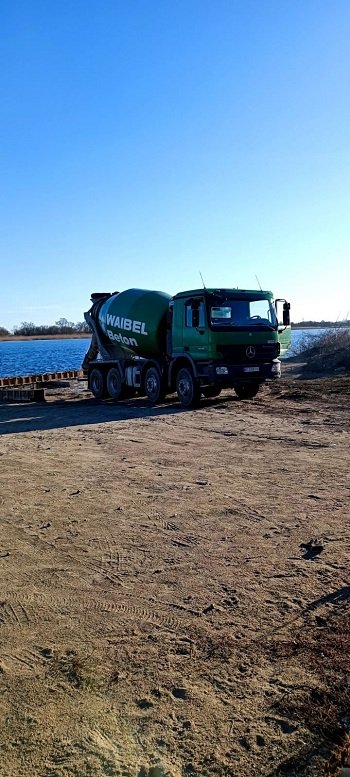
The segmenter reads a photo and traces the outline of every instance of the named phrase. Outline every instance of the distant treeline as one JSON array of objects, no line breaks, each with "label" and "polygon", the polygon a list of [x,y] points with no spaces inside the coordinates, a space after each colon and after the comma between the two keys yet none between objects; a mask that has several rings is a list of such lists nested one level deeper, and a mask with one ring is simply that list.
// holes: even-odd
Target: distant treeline
[{"label": "distant treeline", "polygon": [[87,333],[91,332],[85,321],[77,322],[78,323],[70,322],[63,317],[51,325],[36,325],[31,322],[23,322],[19,325],[13,328],[12,332],[10,332],[5,328],[0,326],[0,336],[7,336],[12,334],[15,336],[23,336],[52,335],[68,334]]},{"label": "distant treeline", "polygon": [[339,321],[327,321],[323,320],[319,321],[312,321],[292,322],[291,326],[296,329],[317,328],[325,328],[323,329],[332,328],[336,328],[341,327],[350,328],[350,319]]},{"label": "distant treeline", "polygon": [[[82,333],[90,333],[90,329],[85,321],[75,323],[70,322],[63,317],[51,325],[36,325],[31,322],[23,322],[19,325],[14,327],[11,332],[5,328],[0,326],[0,337],[13,336],[33,336],[44,335],[48,336],[53,335],[72,335]],[[312,321],[292,322],[292,328],[298,329],[317,328],[339,328],[341,327],[350,328],[350,319],[335,322],[329,321]]]}]

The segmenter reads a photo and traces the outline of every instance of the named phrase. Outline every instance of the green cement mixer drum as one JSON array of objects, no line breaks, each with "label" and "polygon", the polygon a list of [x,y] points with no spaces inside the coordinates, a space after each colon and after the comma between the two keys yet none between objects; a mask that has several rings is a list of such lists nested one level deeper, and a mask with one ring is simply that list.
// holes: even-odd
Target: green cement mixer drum
[{"label": "green cement mixer drum", "polygon": [[116,343],[128,352],[139,356],[148,358],[158,356],[166,351],[166,320],[169,307],[170,296],[162,292],[137,289],[129,289],[118,294],[114,294],[105,301],[99,309],[98,318],[100,326],[111,342]]}]

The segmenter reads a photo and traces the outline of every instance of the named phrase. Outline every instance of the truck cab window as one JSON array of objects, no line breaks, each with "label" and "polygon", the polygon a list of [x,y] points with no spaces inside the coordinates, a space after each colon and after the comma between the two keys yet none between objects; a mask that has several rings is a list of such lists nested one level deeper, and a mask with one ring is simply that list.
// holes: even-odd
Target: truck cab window
[{"label": "truck cab window", "polygon": [[199,328],[205,328],[205,317],[204,302],[197,300],[192,300],[191,302],[187,303],[185,309],[185,313],[186,327]]},{"label": "truck cab window", "polygon": [[277,328],[277,321],[274,307],[270,299],[252,299],[248,300],[228,298],[211,307],[210,313],[211,317],[211,324],[215,327],[251,327],[266,326],[270,328]]}]

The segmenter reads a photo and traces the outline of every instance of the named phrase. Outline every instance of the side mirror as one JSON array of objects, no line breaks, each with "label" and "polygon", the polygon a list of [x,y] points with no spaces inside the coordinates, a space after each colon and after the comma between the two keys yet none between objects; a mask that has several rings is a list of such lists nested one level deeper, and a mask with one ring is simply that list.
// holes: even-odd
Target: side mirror
[{"label": "side mirror", "polygon": [[[279,329],[282,327],[286,327],[290,325],[290,304],[284,299],[275,299],[275,306],[278,323]],[[279,303],[283,303],[282,316],[282,322],[280,319],[280,312]]]},{"label": "side mirror", "polygon": [[289,303],[286,301],[285,300],[283,307],[283,323],[286,327],[290,325],[290,303]]}]

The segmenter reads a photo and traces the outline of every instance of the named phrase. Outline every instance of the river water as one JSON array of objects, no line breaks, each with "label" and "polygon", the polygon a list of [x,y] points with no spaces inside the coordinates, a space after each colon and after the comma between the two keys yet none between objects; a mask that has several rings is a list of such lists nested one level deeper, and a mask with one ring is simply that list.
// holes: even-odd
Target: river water
[{"label": "river water", "polygon": [[86,338],[79,338],[75,339],[36,340],[16,341],[0,341],[0,377],[36,374],[66,370],[80,369],[83,358],[89,346],[90,340]]},{"label": "river water", "polygon": [[[0,341],[0,377],[17,376],[76,369],[80,369],[85,354],[91,341],[87,338],[78,338],[76,339],[36,340],[16,341]],[[297,348],[300,341],[306,335],[313,336],[325,330],[315,329],[292,330],[292,347],[288,354],[293,356],[293,351]]]}]

